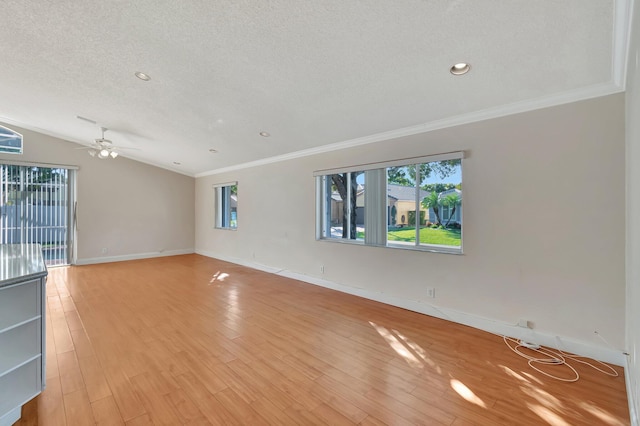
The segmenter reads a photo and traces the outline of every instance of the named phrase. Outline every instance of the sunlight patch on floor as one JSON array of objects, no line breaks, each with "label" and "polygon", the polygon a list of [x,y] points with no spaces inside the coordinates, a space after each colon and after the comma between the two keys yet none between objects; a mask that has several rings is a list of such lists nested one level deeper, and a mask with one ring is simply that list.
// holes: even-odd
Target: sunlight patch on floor
[{"label": "sunlight patch on floor", "polygon": [[555,426],[570,426],[570,424],[568,423],[558,415],[547,408],[540,405],[536,405],[527,403],[528,408],[545,421],[550,425]]},{"label": "sunlight patch on floor", "polygon": [[452,389],[457,393],[464,399],[469,402],[477,405],[481,407],[486,409],[487,407],[484,401],[480,398],[470,389],[466,385],[460,381],[456,379],[451,379],[450,382]]},{"label": "sunlight patch on floor", "polygon": [[219,271],[217,271],[212,277],[210,281],[210,284],[214,283],[216,281],[224,281],[227,277],[231,276],[229,274]]},{"label": "sunlight patch on floor", "polygon": [[543,390],[528,384],[528,385],[519,387],[523,392],[537,401],[544,406],[557,411],[561,411],[564,407],[560,400],[547,392]]},{"label": "sunlight patch on floor", "polygon": [[414,355],[408,347],[407,347],[395,336],[386,328],[369,321],[370,325],[376,329],[380,336],[384,338],[391,348],[407,362],[411,367],[416,368],[422,369],[424,367],[422,362]]},{"label": "sunlight patch on floor", "polygon": [[531,383],[530,382],[529,380],[518,373],[507,367],[502,365],[498,365],[506,374],[519,380],[527,383]]},{"label": "sunlight patch on floor", "polygon": [[426,351],[419,345],[398,331],[394,329],[393,332],[403,341],[405,345],[409,346],[415,353],[417,355],[427,364],[431,367],[435,369],[439,374],[443,374],[441,368],[432,360],[428,357]]},{"label": "sunlight patch on floor", "polygon": [[599,419],[605,424],[615,426],[622,426],[625,424],[617,418],[608,412],[587,402],[580,402],[578,405],[583,409]]},{"label": "sunlight patch on floor", "polygon": [[531,380],[536,382],[541,385],[544,383],[539,379],[531,374],[526,372],[522,372],[523,375],[527,377]]}]

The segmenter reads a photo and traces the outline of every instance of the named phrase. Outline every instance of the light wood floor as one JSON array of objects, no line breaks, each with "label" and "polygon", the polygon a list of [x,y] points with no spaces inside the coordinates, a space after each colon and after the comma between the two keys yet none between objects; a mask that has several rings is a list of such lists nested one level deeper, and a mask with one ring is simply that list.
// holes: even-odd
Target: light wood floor
[{"label": "light wood floor", "polygon": [[629,421],[623,375],[614,379],[583,366],[578,368],[582,377],[576,384],[552,380],[530,369],[525,360],[510,352],[499,337],[452,323],[258,271],[196,255],[166,258],[88,266],[50,269],[48,283],[47,390],[24,407],[20,425],[150,425],[209,424],[254,425],[266,424],[391,425],[417,424],[436,425],[627,425]]}]

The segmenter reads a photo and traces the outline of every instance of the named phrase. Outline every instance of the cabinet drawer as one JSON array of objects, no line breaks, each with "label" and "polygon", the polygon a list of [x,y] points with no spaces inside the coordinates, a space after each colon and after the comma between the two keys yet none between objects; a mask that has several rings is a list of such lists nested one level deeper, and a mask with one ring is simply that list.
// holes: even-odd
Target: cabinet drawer
[{"label": "cabinet drawer", "polygon": [[0,380],[2,380],[2,376],[9,370],[41,353],[42,349],[41,327],[40,326],[41,320],[38,318],[4,332],[0,332]]},{"label": "cabinet drawer", "polygon": [[35,317],[41,315],[40,308],[41,301],[40,292],[40,280],[36,279],[22,284],[0,288],[0,331],[8,327]]},{"label": "cabinet drawer", "polygon": [[0,378],[0,416],[25,403],[41,392],[41,358],[36,359],[5,375]]}]

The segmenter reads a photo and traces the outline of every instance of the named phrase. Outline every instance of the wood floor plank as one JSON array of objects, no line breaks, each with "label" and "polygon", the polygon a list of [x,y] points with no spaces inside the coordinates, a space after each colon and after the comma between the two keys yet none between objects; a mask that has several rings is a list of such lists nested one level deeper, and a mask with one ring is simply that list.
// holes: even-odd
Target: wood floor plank
[{"label": "wood floor plank", "polygon": [[57,317],[52,318],[52,333],[54,338],[55,344],[55,349],[57,353],[61,353],[68,352],[74,350],[74,347],[71,335],[65,319],[64,314]]},{"label": "wood floor plank", "polygon": [[102,367],[95,356],[88,357],[80,358],[78,360],[83,377],[85,386],[90,400],[92,402],[99,400],[112,395],[111,390],[105,376],[104,375]]},{"label": "wood floor plank", "polygon": [[89,425],[95,423],[92,407],[87,394],[85,390],[79,390],[64,395],[63,397],[67,424],[72,425]]},{"label": "wood floor plank", "polygon": [[630,425],[623,369],[616,367],[620,377],[608,376],[578,364],[581,380],[571,384],[555,381],[532,370],[524,359],[514,356],[499,337],[475,329],[275,275],[197,255],[184,256],[50,269],[47,285],[47,389],[24,407],[18,426],[112,424],[134,426],[170,424],[215,425],[313,425],[384,425],[443,424],[483,426],[557,424],[586,425],[605,424]]},{"label": "wood floor plank", "polygon": [[100,426],[122,426],[125,424],[121,417],[115,401],[112,396],[107,396],[107,397],[91,402],[92,411],[97,425]]},{"label": "wood floor plank", "polygon": [[155,426],[153,422],[148,414],[144,414],[142,415],[134,418],[130,420],[125,423],[126,426]]},{"label": "wood floor plank", "polygon": [[57,354],[58,366],[63,394],[67,394],[73,392],[84,389],[84,381],[79,364],[78,363],[75,351],[66,352]]},{"label": "wood floor plank", "polygon": [[70,331],[76,354],[78,358],[88,357],[91,356],[95,356],[94,350],[88,338],[84,329],[79,329]]},{"label": "wood floor plank", "polygon": [[185,424],[189,424],[197,422],[202,423],[204,416],[197,406],[182,389],[177,389],[165,395],[167,402],[172,405],[175,410],[178,414],[181,423]]},{"label": "wood floor plank", "polygon": [[313,414],[324,421],[327,425],[341,425],[346,426],[353,425],[357,424],[341,414],[341,413],[334,409],[330,406],[324,403],[322,403],[312,411]]},{"label": "wood floor plank", "polygon": [[226,425],[241,426],[246,424],[239,420],[229,411],[226,406],[213,396],[209,396],[204,399],[199,399],[194,401],[207,420],[214,425]]},{"label": "wood floor plank", "polygon": [[251,406],[261,418],[265,419],[269,424],[301,424],[296,422],[289,416],[288,416],[284,410],[277,406],[267,397],[261,397],[256,400],[251,402]]},{"label": "wood floor plank", "polygon": [[118,366],[101,363],[107,382],[118,407],[122,417],[126,421],[136,418],[146,413],[145,409],[138,396],[134,391],[127,377]]},{"label": "wood floor plank", "polygon": [[177,411],[172,405],[168,404],[165,398],[166,394],[162,393],[162,389],[158,388],[155,382],[151,379],[150,374],[146,373],[131,378],[131,384],[137,395],[154,424],[159,425],[167,425],[167,426],[180,424],[179,415]]},{"label": "wood floor plank", "polygon": [[215,398],[229,411],[234,418],[242,424],[256,424],[261,423],[259,419],[261,419],[252,407],[248,404],[231,388],[227,388],[215,394]]},{"label": "wood floor plank", "polygon": [[65,317],[69,330],[72,331],[82,330],[84,327],[75,307],[70,311],[65,311]]},{"label": "wood floor plank", "polygon": [[324,419],[318,416],[312,412],[307,410],[303,407],[298,405],[293,405],[285,410],[285,414],[293,421],[298,424],[303,425],[312,425],[323,426],[327,424]]}]

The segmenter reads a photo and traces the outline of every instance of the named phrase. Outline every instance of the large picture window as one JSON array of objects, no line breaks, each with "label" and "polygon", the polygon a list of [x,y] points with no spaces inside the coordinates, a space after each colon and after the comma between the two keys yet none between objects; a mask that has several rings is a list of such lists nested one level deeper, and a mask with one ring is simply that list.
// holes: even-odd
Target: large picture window
[{"label": "large picture window", "polygon": [[322,171],[316,172],[318,199],[317,224],[317,239],[346,241],[370,245],[454,253],[462,253],[462,152],[446,154],[351,167],[347,167],[342,170],[331,170],[326,174]]},{"label": "large picture window", "polygon": [[226,184],[214,185],[215,195],[215,227],[223,229],[237,229],[238,224],[237,211],[238,198],[237,187],[237,182]]}]

